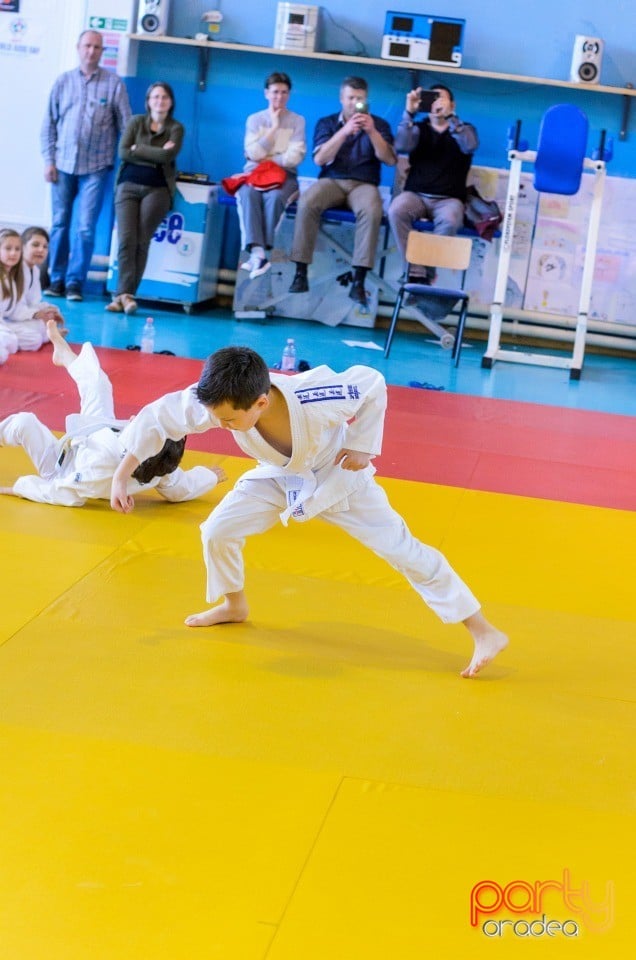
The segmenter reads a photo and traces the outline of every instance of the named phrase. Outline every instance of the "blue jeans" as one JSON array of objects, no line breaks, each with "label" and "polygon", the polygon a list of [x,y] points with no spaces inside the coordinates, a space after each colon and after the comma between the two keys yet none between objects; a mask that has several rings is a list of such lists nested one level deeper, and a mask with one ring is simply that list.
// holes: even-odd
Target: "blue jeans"
[{"label": "blue jeans", "polygon": [[[108,168],[96,173],[81,175],[70,174],[57,170],[57,182],[51,184],[52,212],[52,223],[50,239],[49,270],[51,282],[82,287],[89,269],[94,246],[96,226],[101,208],[105,189],[110,173]],[[74,230],[71,234],[71,222]]]}]

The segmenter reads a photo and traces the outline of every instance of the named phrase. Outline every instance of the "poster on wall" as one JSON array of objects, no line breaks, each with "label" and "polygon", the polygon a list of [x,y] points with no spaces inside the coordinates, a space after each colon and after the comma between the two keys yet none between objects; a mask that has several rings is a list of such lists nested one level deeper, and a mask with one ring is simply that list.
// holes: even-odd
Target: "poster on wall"
[{"label": "poster on wall", "polygon": [[121,76],[134,75],[136,68],[136,54],[132,59],[128,37],[133,27],[136,5],[134,0],[87,0],[85,14],[85,28],[99,31],[103,38],[104,50],[100,63],[102,67],[116,72]]},{"label": "poster on wall", "polygon": [[122,39],[129,30],[129,21],[124,18],[117,18],[93,15],[88,18],[88,27],[99,31],[102,35],[104,47],[100,65],[106,69],[117,71],[119,63],[119,57]]},{"label": "poster on wall", "polygon": [[[17,56],[23,58],[38,57],[41,53],[44,39],[42,25],[38,17],[12,16],[0,17],[0,56]],[[18,0],[9,5],[0,0],[0,11],[13,14],[18,13],[20,5]]]},{"label": "poster on wall", "polygon": [[19,12],[20,8],[20,0],[0,0],[0,12]]},{"label": "poster on wall", "polygon": [[[583,271],[588,219],[592,200],[593,176],[584,174],[579,192],[571,197],[545,194],[541,196],[524,305],[529,310],[575,317],[578,310]],[[631,180],[620,178],[606,178],[589,316],[596,321],[636,325],[636,184]]]}]

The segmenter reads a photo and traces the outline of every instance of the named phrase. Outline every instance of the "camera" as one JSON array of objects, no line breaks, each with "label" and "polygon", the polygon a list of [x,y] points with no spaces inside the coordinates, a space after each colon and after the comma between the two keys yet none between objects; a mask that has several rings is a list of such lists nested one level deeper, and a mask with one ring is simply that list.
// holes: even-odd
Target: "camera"
[{"label": "camera", "polygon": [[369,105],[367,101],[360,100],[355,103],[354,112],[356,113],[369,114]]},{"label": "camera", "polygon": [[420,94],[420,100],[418,106],[418,112],[424,112],[428,113],[430,112],[434,102],[439,98],[439,92],[435,90],[422,90]]}]

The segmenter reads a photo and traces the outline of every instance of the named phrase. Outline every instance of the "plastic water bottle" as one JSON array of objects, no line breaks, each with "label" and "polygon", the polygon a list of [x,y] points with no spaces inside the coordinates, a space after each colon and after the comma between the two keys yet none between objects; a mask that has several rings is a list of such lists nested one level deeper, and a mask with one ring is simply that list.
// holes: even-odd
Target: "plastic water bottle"
[{"label": "plastic water bottle", "polygon": [[141,344],[140,348],[142,353],[153,353],[155,345],[155,331],[153,317],[147,317],[141,336]]},{"label": "plastic water bottle", "polygon": [[288,338],[282,354],[281,365],[281,371],[295,371],[296,367],[296,350],[295,343],[293,338]]}]

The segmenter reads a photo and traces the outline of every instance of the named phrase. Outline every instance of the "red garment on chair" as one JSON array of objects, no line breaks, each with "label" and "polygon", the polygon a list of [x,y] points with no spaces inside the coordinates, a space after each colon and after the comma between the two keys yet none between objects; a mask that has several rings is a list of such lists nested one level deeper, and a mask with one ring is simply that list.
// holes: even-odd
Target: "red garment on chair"
[{"label": "red garment on chair", "polygon": [[261,191],[265,191],[281,187],[287,176],[286,170],[271,160],[267,160],[258,164],[255,169],[248,173],[237,174],[222,179],[221,183],[224,189],[233,197],[240,187],[246,183]]}]

